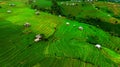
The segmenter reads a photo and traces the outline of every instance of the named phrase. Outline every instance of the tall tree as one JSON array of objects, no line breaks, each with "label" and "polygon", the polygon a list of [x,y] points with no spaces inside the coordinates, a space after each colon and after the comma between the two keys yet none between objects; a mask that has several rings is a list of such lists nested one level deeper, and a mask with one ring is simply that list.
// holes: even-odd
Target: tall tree
[{"label": "tall tree", "polygon": [[58,4],[56,0],[52,0],[52,4],[51,9],[53,14],[60,15],[62,15],[62,9]]}]

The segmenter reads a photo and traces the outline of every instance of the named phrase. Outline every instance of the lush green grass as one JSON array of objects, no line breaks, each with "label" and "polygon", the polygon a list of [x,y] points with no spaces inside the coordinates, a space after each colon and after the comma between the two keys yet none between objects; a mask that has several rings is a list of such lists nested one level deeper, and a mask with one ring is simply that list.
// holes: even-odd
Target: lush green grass
[{"label": "lush green grass", "polygon": [[[117,52],[116,48],[120,48],[120,38],[112,36],[111,36],[100,29],[97,28],[91,25],[86,24],[68,20],[62,17],[62,18],[46,13],[40,11],[40,15],[35,15],[35,11],[29,8],[25,5],[21,3],[17,2],[19,3],[15,6],[17,7],[12,7],[8,6],[9,2],[5,2],[2,9],[1,7],[0,10],[0,32],[1,30],[0,37],[0,66],[3,67],[99,67],[97,66],[103,67],[107,67],[105,66],[112,67],[118,67],[119,59],[119,54],[115,53]],[[33,42],[36,34],[43,34],[45,35],[45,39],[37,43]],[[28,28],[24,28],[23,24],[27,22],[31,23],[31,27]],[[93,46],[97,43],[98,43],[102,45],[103,49],[98,49]],[[8,8],[13,11],[13,12],[9,14],[5,12],[9,9]],[[79,25],[83,27],[83,30],[78,30]],[[66,25],[66,21],[70,23],[70,25]],[[77,26],[72,26],[75,25]]]},{"label": "lush green grass", "polygon": [[115,53],[109,49],[105,48],[103,48],[103,52],[106,56],[107,57],[111,58],[113,61],[119,64],[120,62],[120,55]]},{"label": "lush green grass", "polygon": [[[101,2],[87,3],[89,2],[85,3],[86,2],[75,3],[78,4],[74,6],[66,5],[66,3],[71,4],[71,2],[64,2],[64,4],[60,4],[63,9],[63,12],[65,16],[74,20],[76,20],[80,22],[84,22],[95,26],[100,28],[110,33],[113,32],[111,33],[115,33],[112,35],[119,36],[120,36],[119,33],[120,35],[119,27],[120,29],[120,20],[118,19],[119,17],[116,18],[115,16],[119,16],[119,7],[118,7],[119,5],[114,3],[112,4],[108,2],[108,3]],[[113,6],[115,7],[110,7]],[[111,28],[108,27],[110,26]],[[117,6],[114,6],[115,5]]]},{"label": "lush green grass", "polygon": [[[58,25],[56,24],[59,24],[60,20],[56,17],[54,16],[50,17],[52,16],[50,14],[46,14],[42,12],[41,11],[41,16],[39,16],[35,15],[35,11],[30,9],[26,7],[25,6],[25,5],[21,5],[21,7],[17,7],[18,6],[16,3],[16,7],[12,7],[8,6],[9,3],[6,3],[4,7],[1,9],[2,11],[0,14],[2,15],[0,16],[1,18],[5,18],[6,20],[11,21],[11,22],[16,24],[19,25],[24,25],[24,23],[28,22],[33,25],[32,26],[30,29],[35,31],[33,32],[38,32],[42,34],[45,34],[46,37],[48,37],[54,32],[54,28]],[[6,10],[11,10],[12,12],[10,14],[6,12],[8,11]],[[55,18],[55,20],[50,19],[50,18]],[[6,7],[7,7],[7,9],[3,8]],[[49,18],[50,20],[46,20]],[[44,23],[44,25],[40,25],[43,24]],[[24,8],[22,7],[24,6]],[[41,33],[40,31],[41,29]],[[45,20],[47,21],[44,21]],[[45,26],[47,27],[44,27]],[[45,31],[42,31],[43,30]]]},{"label": "lush green grass", "polygon": [[[99,18],[104,21],[106,22],[113,23],[115,22],[113,21],[118,21],[119,24],[120,22],[119,23],[120,20],[117,19],[111,16],[112,14],[109,13],[110,11],[113,12],[114,11],[115,12],[118,14],[120,13],[118,13],[117,12],[118,12],[120,11],[116,11],[114,10],[118,10],[117,9],[119,5],[115,4],[117,5],[113,7],[115,9],[112,9],[111,5],[112,6],[114,6],[110,4],[110,6],[108,6],[109,3],[107,3],[101,2],[103,3],[99,2],[94,2],[93,4],[91,3],[83,3],[85,2],[75,3],[78,5],[72,6],[66,5],[66,3],[70,3],[69,4],[72,2],[67,2],[61,5],[60,3],[61,7],[62,6],[64,14],[64,15],[68,16],[70,16],[68,15],[77,17],[81,18],[85,18],[89,17],[94,18]],[[101,8],[104,7],[104,9],[102,10],[99,9],[101,6]],[[98,8],[96,7],[100,7]],[[107,12],[108,10],[109,12]],[[115,15],[115,13],[113,14]],[[108,16],[109,14],[110,16]]]},{"label": "lush green grass", "polygon": [[95,5],[97,7],[103,11],[104,11],[111,14],[112,16],[120,18],[119,17],[120,11],[119,4],[117,3],[107,2],[109,3],[103,2],[96,2]]}]

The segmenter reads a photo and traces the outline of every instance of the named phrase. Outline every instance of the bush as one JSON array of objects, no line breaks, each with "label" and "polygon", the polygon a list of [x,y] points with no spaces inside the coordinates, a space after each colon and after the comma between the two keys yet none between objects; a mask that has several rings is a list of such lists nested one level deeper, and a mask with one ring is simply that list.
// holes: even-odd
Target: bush
[{"label": "bush", "polygon": [[91,35],[89,36],[88,37],[87,42],[91,44],[95,44],[94,45],[99,43],[99,38],[95,35]]}]

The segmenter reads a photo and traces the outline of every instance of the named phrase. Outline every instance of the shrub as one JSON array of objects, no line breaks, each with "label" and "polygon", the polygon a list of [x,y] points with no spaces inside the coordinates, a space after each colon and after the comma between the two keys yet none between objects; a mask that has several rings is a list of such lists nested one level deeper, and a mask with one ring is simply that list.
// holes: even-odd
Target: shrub
[{"label": "shrub", "polygon": [[91,35],[89,36],[88,37],[87,42],[91,44],[95,44],[94,45],[98,43],[99,38],[95,35]]}]

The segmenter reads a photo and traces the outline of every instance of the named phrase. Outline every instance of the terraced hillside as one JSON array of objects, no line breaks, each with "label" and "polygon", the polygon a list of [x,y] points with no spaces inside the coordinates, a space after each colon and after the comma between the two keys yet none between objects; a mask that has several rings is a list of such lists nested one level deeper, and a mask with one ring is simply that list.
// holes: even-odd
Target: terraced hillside
[{"label": "terraced hillside", "polygon": [[119,27],[120,29],[119,11],[120,13],[119,8],[119,4],[115,3],[105,2],[96,2],[92,3],[86,2],[80,2],[76,3],[72,2],[60,2],[60,4],[63,9],[63,14],[67,17],[71,19],[86,23],[91,24],[89,25],[93,25],[102,29],[108,32],[113,35],[118,36],[120,36],[119,33],[120,35]]},{"label": "terraced hillside", "polygon": [[[112,36],[104,31],[103,30],[91,25],[75,21],[72,21],[67,19],[63,17],[59,17],[40,11],[40,15],[36,15],[35,13],[36,11],[32,9],[29,8],[29,6],[24,4],[25,3],[20,2],[12,1],[14,2],[8,1],[2,1],[0,4],[1,8],[0,9],[0,35],[0,67],[107,67],[120,67],[120,38],[118,37]],[[39,35],[37,34],[42,34],[42,38],[43,37],[41,41],[37,42],[34,41],[36,35]],[[96,48],[95,46],[96,44],[100,44],[102,46],[101,49]],[[24,26],[25,23],[28,23],[32,26],[26,27]],[[15,4],[15,6],[10,6],[11,2]],[[81,27],[84,29],[79,29],[79,27]]]},{"label": "terraced hillside", "polygon": [[[87,23],[88,24],[93,25],[102,29],[105,31],[109,32],[111,35],[116,36],[120,36],[119,33],[120,35],[120,29],[119,31],[120,25],[119,15],[120,13],[119,5],[120,7],[119,3],[105,2],[104,1],[100,2],[101,1],[95,2],[81,2],[65,1],[61,1],[63,2],[58,2],[59,6],[63,9],[59,11],[57,11],[58,13],[56,14],[60,13],[63,16],[67,17],[67,18],[81,22]],[[47,12],[51,12],[52,9],[50,7],[53,5],[47,2],[51,2],[49,1],[48,0],[45,4],[47,3],[49,5],[46,6],[42,4],[40,4],[42,0],[41,1],[37,0],[37,2],[36,3],[32,3],[32,8],[39,9]]]}]

